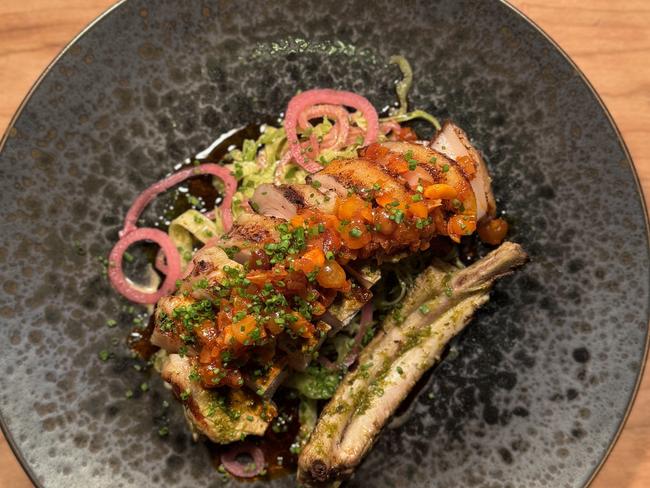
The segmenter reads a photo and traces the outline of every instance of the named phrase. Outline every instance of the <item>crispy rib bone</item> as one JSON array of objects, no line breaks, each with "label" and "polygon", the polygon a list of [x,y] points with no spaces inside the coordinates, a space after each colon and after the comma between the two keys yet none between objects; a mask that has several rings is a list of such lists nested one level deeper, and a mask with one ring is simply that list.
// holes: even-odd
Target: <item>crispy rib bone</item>
[{"label": "crispy rib bone", "polygon": [[381,429],[423,373],[439,359],[448,341],[463,329],[477,309],[488,300],[492,283],[526,261],[527,256],[518,244],[505,243],[489,255],[465,269],[453,271],[434,266],[425,271],[414,287],[402,310],[403,322],[390,320],[385,323],[383,329],[364,350],[359,359],[359,367],[346,375],[334,396],[324,410],[312,435],[299,458],[298,478],[302,484],[318,485],[349,476],[371,447]]}]

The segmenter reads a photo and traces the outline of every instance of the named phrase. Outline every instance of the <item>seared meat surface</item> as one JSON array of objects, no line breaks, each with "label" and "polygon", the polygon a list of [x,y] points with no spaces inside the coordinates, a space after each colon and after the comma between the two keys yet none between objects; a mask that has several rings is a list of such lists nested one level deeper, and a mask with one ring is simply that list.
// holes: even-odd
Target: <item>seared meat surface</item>
[{"label": "seared meat surface", "polygon": [[191,380],[193,368],[192,360],[187,357],[182,357],[176,354],[170,354],[164,363],[161,374],[163,379],[171,385],[175,393],[183,403],[185,415],[192,429],[204,435],[214,442],[224,444],[240,440],[247,435],[263,435],[274,414],[274,408],[272,404],[261,400],[246,390],[228,390],[224,392],[211,391],[201,387],[197,382]]},{"label": "seared meat surface", "polygon": [[324,190],[332,191],[341,197],[347,196],[349,191],[360,192],[371,192],[377,185],[383,191],[395,196],[400,201],[405,202],[409,200],[412,193],[394,177],[386,171],[369,160],[365,159],[346,159],[333,161],[321,171],[309,177],[314,181]]},{"label": "seared meat surface", "polygon": [[250,258],[252,252],[260,248],[266,243],[272,242],[277,240],[279,236],[277,227],[283,221],[272,216],[268,216],[250,213],[244,213],[238,218],[230,232],[222,237],[218,245],[222,248],[228,250],[235,260],[242,264],[246,263]]},{"label": "seared meat surface", "polygon": [[261,184],[256,189],[251,199],[251,205],[260,213],[265,216],[288,220],[295,216],[299,211],[307,209],[319,210],[326,213],[331,213],[335,210],[336,196],[332,193],[323,193],[310,185],[298,184],[284,185]]}]

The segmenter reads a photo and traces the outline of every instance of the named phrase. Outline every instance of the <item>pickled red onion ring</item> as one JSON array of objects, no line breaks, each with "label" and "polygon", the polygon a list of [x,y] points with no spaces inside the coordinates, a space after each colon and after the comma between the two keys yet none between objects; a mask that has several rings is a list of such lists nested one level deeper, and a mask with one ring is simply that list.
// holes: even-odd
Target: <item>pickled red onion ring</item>
[{"label": "pickled red onion ring", "polygon": [[319,149],[329,149],[336,150],[343,146],[347,138],[348,132],[350,128],[349,120],[350,114],[342,105],[334,105],[322,104],[320,105],[314,105],[305,109],[298,117],[298,127],[303,130],[312,127],[308,120],[326,117],[333,120],[334,124],[331,131],[325,135]]},{"label": "pickled red onion ring", "polygon": [[295,162],[311,174],[318,171],[323,167],[313,160],[309,160],[303,153],[303,148],[298,138],[297,131],[299,119],[303,111],[314,105],[321,104],[330,104],[351,107],[360,111],[365,119],[367,124],[364,139],[364,146],[376,141],[379,133],[379,124],[377,112],[370,102],[365,98],[352,92],[328,89],[315,89],[303,92],[293,97],[289,102],[286,112],[284,124],[289,146],[289,150]]},{"label": "pickled red onion ring", "polygon": [[379,129],[382,134],[386,135],[390,132],[392,131],[393,132],[398,131],[402,128],[401,127],[398,122],[392,121],[385,121],[380,124],[380,128]]},{"label": "pickled red onion ring", "polygon": [[162,274],[167,274],[167,270],[168,270],[164,252],[163,251],[161,247],[156,255],[155,262],[155,268],[159,270]]},{"label": "pickled red onion ring", "polygon": [[364,130],[359,127],[351,127],[348,133],[348,135],[344,143],[345,147],[346,146],[354,144],[358,144],[358,139],[363,136],[363,131]]},{"label": "pickled red onion ring", "polygon": [[[260,448],[249,442],[243,442],[233,446],[221,455],[221,462],[223,466],[228,472],[237,477],[244,478],[248,478],[255,477],[263,471],[265,466],[265,460],[263,451]],[[251,458],[253,462],[249,464],[243,464],[237,460],[237,455],[248,454]]]},{"label": "pickled red onion ring", "polygon": [[287,151],[277,164],[274,175],[274,184],[283,184],[283,177],[288,165],[291,161],[292,155],[290,151]]},{"label": "pickled red onion ring", "polygon": [[363,339],[372,323],[374,310],[372,302],[369,302],[364,305],[361,312],[360,325],[354,339],[354,343],[349,353],[342,363],[347,367],[348,367],[354,363],[363,345],[362,343]]},{"label": "pickled red onion ring", "polygon": [[151,201],[159,194],[191,177],[203,174],[210,174],[217,177],[222,180],[225,186],[225,192],[221,206],[220,205],[225,230],[228,231],[232,225],[232,213],[231,208],[233,196],[237,188],[237,181],[229,170],[216,164],[203,164],[198,166],[179,171],[152,185],[142,192],[136,199],[127,213],[123,230],[122,229],[121,236],[125,236],[136,229],[136,224],[139,217],[142,212]]},{"label": "pickled red onion ring", "polygon": [[[116,290],[130,301],[143,304],[154,304],[162,297],[174,291],[176,285],[176,281],[181,275],[181,261],[179,253],[169,236],[161,230],[150,228],[141,228],[133,230],[121,238],[115,245],[109,255],[109,261],[108,276],[111,283]],[[134,243],[143,240],[153,241],[158,244],[165,254],[167,263],[167,271],[165,279],[161,287],[155,293],[145,293],[134,288],[123,273],[122,266],[122,259],[128,247]]]},{"label": "pickled red onion ring", "polygon": [[373,317],[373,306],[372,302],[367,302],[363,307],[361,312],[360,325],[360,329],[366,329],[371,324]]},{"label": "pickled red onion ring", "polygon": [[339,370],[343,367],[348,368],[355,362],[363,345],[362,342],[368,330],[372,323],[374,310],[372,302],[367,302],[362,309],[359,328],[354,338],[353,344],[350,350],[346,356],[342,358],[339,357],[335,363],[323,356],[318,356],[318,362],[325,368],[330,371],[334,371]]},{"label": "pickled red onion ring", "polygon": [[[237,188],[237,181],[229,170],[216,164],[204,164],[199,166],[182,170],[150,186],[137,197],[127,213],[124,226],[120,234],[120,238],[109,254],[109,278],[114,288],[125,297],[134,302],[144,304],[154,304],[162,297],[174,291],[178,279],[184,276],[181,269],[181,257],[176,247],[168,234],[157,229],[149,228],[137,228],[136,223],[142,212],[151,201],[159,194],[189,178],[197,175],[208,174],[221,178],[226,188],[220,210],[222,215],[224,227],[227,232],[232,226],[232,200]],[[144,293],[134,288],[127,279],[122,269],[122,258],[127,248],[132,244],[142,240],[149,240],[157,243],[161,248],[156,256],[155,265],[157,269],[166,275],[162,287],[154,293]]]}]

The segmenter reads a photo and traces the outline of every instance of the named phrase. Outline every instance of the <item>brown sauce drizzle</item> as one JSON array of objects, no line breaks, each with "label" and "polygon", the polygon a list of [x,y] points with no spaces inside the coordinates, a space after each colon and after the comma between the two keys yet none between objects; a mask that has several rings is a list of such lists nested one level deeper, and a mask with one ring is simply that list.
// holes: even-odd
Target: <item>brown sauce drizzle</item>
[{"label": "brown sauce drizzle", "polygon": [[143,360],[148,361],[160,348],[154,345],[150,341],[150,339],[154,329],[154,315],[151,314],[146,328],[144,329],[137,327],[131,331],[128,337],[128,342],[129,348],[138,354]]}]

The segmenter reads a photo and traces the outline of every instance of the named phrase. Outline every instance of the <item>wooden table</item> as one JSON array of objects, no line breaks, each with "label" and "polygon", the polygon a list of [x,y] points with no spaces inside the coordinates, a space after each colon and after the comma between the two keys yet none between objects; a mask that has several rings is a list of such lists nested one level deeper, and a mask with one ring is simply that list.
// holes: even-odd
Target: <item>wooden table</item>
[{"label": "wooden table", "polygon": [[[556,40],[580,67],[602,97],[617,123],[631,152],[647,197],[650,190],[650,0],[628,0],[621,2],[606,0],[512,0],[514,4]],[[59,50],[97,15],[113,4],[113,0],[3,0],[0,4],[0,134],[4,131],[11,117],[34,81]],[[644,488],[650,486],[650,375],[646,375],[635,404],[621,437],[604,467],[592,485],[593,488]],[[32,486],[0,433],[0,487],[27,488]]]}]

